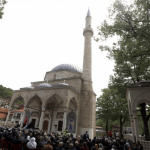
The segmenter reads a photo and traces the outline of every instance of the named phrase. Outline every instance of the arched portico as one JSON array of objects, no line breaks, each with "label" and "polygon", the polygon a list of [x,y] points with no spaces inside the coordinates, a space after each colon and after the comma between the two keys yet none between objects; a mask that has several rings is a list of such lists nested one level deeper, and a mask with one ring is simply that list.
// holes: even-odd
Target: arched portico
[{"label": "arched portico", "polygon": [[[146,86],[148,85],[145,86],[145,83],[147,84],[148,82],[141,82],[137,84],[137,86],[134,85],[133,87],[129,87],[127,90],[127,96],[128,104],[130,119],[131,123],[132,131],[133,136],[136,138],[136,141],[139,141],[139,129],[138,125],[137,112],[137,106],[144,103],[146,104],[150,104],[150,87]],[[138,85],[140,84],[141,86]]]}]

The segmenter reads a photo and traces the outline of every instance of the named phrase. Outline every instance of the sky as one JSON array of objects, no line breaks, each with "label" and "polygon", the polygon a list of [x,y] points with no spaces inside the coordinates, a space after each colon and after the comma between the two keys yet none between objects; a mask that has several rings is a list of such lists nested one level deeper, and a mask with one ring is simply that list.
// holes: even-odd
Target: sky
[{"label": "sky", "polygon": [[[83,62],[84,40],[83,34],[83,30],[85,26],[85,18],[89,7],[91,13],[92,19],[92,27],[94,31],[94,36],[97,36],[97,27],[107,18],[108,14],[108,8],[113,1],[113,0],[43,0],[7,0],[8,3],[5,6],[3,19],[0,20],[0,82],[3,86],[11,88],[14,90],[24,87],[31,86],[30,82],[39,81],[44,80],[45,73],[60,64],[72,64],[81,68],[82,70]],[[116,39],[112,39],[104,43],[100,42],[100,43],[95,42],[92,37],[92,73],[93,87],[94,91],[97,95],[98,98],[101,93],[101,89],[106,88],[108,84],[109,80],[109,76],[113,74],[114,62],[106,58],[106,52],[101,52],[98,45],[105,44],[110,45]]]}]

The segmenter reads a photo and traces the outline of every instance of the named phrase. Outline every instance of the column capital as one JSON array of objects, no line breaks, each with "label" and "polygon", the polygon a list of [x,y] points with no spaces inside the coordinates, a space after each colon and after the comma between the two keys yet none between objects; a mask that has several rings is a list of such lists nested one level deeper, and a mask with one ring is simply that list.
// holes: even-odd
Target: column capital
[{"label": "column capital", "polygon": [[68,108],[64,108],[64,112],[67,112]]},{"label": "column capital", "polygon": [[10,112],[12,110],[12,106],[10,106],[9,109]]},{"label": "column capital", "polygon": [[24,111],[28,110],[27,109],[26,105],[24,108]]},{"label": "column capital", "polygon": [[137,110],[133,110],[132,109],[133,119],[137,117]]},{"label": "column capital", "polygon": [[42,107],[42,112],[44,112],[46,108]]}]

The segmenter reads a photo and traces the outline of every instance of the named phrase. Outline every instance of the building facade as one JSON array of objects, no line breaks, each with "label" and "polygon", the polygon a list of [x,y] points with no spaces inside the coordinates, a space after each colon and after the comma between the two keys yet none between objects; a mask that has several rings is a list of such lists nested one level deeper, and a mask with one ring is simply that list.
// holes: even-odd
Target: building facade
[{"label": "building facade", "polygon": [[92,50],[91,39],[93,35],[93,31],[91,27],[91,17],[89,9],[86,18],[85,28],[83,34],[85,39],[84,46],[83,71],[72,65],[66,64],[62,64],[55,67],[50,71],[46,73],[43,81],[31,82],[31,87],[20,88],[20,90],[13,91],[13,93],[10,104],[8,115],[6,120],[5,125],[7,125],[8,119],[15,101],[22,99],[24,103],[24,111],[20,122],[22,127],[25,120],[29,123],[32,123],[32,126],[35,127],[39,126],[39,130],[40,128],[49,132],[62,132],[65,128],[70,133],[77,135],[84,134],[87,130],[91,139],[95,134],[95,124],[96,118],[95,114],[96,108],[96,95],[93,91],[92,80]]}]

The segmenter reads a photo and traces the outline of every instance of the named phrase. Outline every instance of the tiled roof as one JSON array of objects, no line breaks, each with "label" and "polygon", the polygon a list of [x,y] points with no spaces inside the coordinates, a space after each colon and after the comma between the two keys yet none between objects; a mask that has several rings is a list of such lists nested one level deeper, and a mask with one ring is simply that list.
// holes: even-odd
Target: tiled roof
[{"label": "tiled roof", "polygon": [[0,111],[0,120],[2,118],[6,118],[7,113],[6,115],[6,113],[1,113]]},{"label": "tiled roof", "polygon": [[24,110],[25,109],[21,109],[17,110],[13,110],[13,112],[23,112]]},{"label": "tiled roof", "polygon": [[0,108],[0,114],[1,112],[4,113],[8,113],[8,109],[6,108]]},{"label": "tiled roof", "polygon": [[102,127],[98,126],[96,126],[96,129],[102,129]]}]

